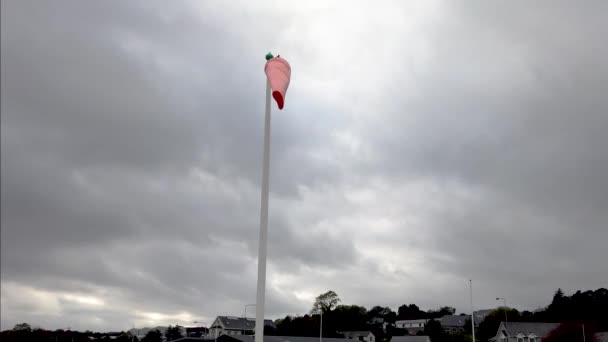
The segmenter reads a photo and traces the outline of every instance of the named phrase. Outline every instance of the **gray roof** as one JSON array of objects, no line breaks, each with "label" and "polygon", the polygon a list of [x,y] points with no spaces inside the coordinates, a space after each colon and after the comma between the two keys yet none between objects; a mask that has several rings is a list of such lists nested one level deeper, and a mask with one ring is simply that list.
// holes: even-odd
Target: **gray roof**
[{"label": "gray roof", "polygon": [[[288,336],[264,336],[264,341],[267,342],[318,342],[320,337],[310,337]],[[233,335],[228,337],[230,337],[243,342],[254,342],[254,335]],[[329,338],[323,337],[323,342],[351,342],[353,341],[341,338]]]},{"label": "gray roof", "polygon": [[354,337],[365,336],[369,336],[370,334],[374,335],[369,331],[344,331],[346,332],[341,332],[344,336],[345,337]]},{"label": "gray roof", "polygon": [[[225,329],[236,330],[255,330],[255,319],[251,318],[238,317],[226,316],[219,316],[216,318],[220,320]],[[266,319],[264,322],[265,326],[274,326],[273,321]]]},{"label": "gray roof", "polygon": [[430,342],[430,338],[427,336],[393,336],[390,341],[391,342]]},{"label": "gray roof", "polygon": [[471,318],[468,316],[451,315],[447,315],[442,317],[438,320],[440,322],[441,326],[460,327],[464,327],[466,320]]},{"label": "gray roof", "polygon": [[[515,336],[520,333],[522,333],[527,336],[532,333],[539,337],[543,337],[547,336],[550,332],[559,326],[559,323],[550,323],[528,322],[508,322],[506,325],[507,333],[508,331],[509,336]],[[501,326],[505,326],[505,322],[501,322]]]}]

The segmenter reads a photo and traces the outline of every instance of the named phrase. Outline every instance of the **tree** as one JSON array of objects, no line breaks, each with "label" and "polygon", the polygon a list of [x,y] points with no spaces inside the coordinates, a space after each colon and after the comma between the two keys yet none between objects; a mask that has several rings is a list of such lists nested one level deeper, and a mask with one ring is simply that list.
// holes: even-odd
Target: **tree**
[{"label": "tree", "polygon": [[31,326],[27,323],[23,322],[25,323],[16,324],[13,329],[14,331],[27,332],[31,332],[32,330]]},{"label": "tree", "polygon": [[563,323],[549,334],[546,338],[543,339],[543,342],[581,342],[585,341],[590,342],[596,342],[595,335],[596,330],[595,325],[589,323],[585,324],[585,338],[583,338],[583,333],[582,324],[584,323],[578,322],[571,321]]},{"label": "tree", "polygon": [[417,319],[426,318],[426,313],[420,310],[418,306],[414,304],[404,305],[406,304],[399,306],[397,317],[400,319],[406,319],[404,320],[413,319]]},{"label": "tree", "polygon": [[485,318],[479,325],[479,339],[482,341],[486,341],[490,338],[495,336],[497,332],[499,326],[501,322],[505,321],[505,312],[507,315],[509,322],[514,321],[520,321],[520,315],[518,311],[514,309],[506,309],[503,307],[500,308],[495,310],[488,314]]},{"label": "tree", "polygon": [[169,326],[166,331],[165,334],[166,340],[169,341],[175,340],[184,337],[182,334],[182,327],[178,325],[174,325],[176,326]]},{"label": "tree", "polygon": [[157,330],[152,330],[148,332],[144,338],[143,337],[142,342],[162,342],[163,338],[162,334],[160,330],[156,329]]},{"label": "tree", "polygon": [[429,320],[425,326],[424,331],[425,335],[429,336],[431,340],[431,341],[436,342],[443,341],[446,339],[447,335],[441,325],[439,321],[432,319],[430,320]]},{"label": "tree", "polygon": [[315,298],[315,302],[311,311],[311,315],[312,313],[319,313],[322,309],[323,313],[329,312],[333,308],[341,301],[338,296],[334,291],[331,290],[327,292],[322,294]]}]

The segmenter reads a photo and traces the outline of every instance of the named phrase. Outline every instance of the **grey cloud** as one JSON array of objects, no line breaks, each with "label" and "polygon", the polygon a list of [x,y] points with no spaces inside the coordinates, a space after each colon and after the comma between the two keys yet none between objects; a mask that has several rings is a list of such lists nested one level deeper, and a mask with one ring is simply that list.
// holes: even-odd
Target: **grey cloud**
[{"label": "grey cloud", "polygon": [[[147,312],[168,315],[158,324],[186,323],[181,312],[195,318],[238,313],[255,298],[255,289],[264,80],[261,56],[280,41],[291,48],[294,76],[288,95],[289,110],[273,112],[269,261],[269,280],[267,313],[272,316],[307,312],[311,305],[296,294],[334,289],[348,302],[372,306],[415,302],[426,308],[452,304],[464,312],[467,278],[474,277],[480,307],[493,306],[496,295],[508,296],[516,306],[529,309],[545,304],[554,288],[584,289],[605,286],[604,251],[607,193],[608,156],[605,152],[608,105],[603,94],[608,73],[604,62],[606,26],[601,20],[603,2],[574,7],[567,4],[543,4],[525,10],[511,3],[499,8],[481,3],[437,8],[437,15],[409,47],[422,46],[420,56],[392,41],[385,50],[367,51],[344,36],[345,61],[329,75],[322,74],[325,65],[339,64],[341,56],[319,55],[314,38],[324,47],[336,36],[316,37],[315,27],[302,25],[315,10],[290,11],[274,3],[255,17],[206,4],[184,3],[169,7],[155,2],[103,3],[5,1],[2,5],[2,329],[24,319],[51,328],[67,325],[93,329],[128,329],[134,321],[144,324]],[[87,294],[105,300],[106,306],[85,306],[60,298],[65,293]],[[380,64],[390,59],[409,62],[384,76],[373,74],[368,58]],[[380,49],[384,26],[376,25],[356,43]],[[18,300],[32,288],[48,294],[49,305]],[[347,84],[332,79],[354,80],[354,67],[371,83]],[[235,27],[232,21],[254,26]],[[317,81],[322,92],[309,85]]]}]

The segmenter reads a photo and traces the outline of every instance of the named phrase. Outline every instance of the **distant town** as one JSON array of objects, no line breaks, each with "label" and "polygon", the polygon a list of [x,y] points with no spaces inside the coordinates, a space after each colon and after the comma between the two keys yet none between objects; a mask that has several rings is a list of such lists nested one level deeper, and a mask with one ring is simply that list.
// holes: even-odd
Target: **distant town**
[{"label": "distant town", "polygon": [[[456,313],[454,308],[446,306],[433,310],[422,311],[416,304],[403,304],[395,311],[388,307],[375,306],[368,310],[363,306],[342,304],[338,294],[331,290],[316,297],[310,313],[300,316],[288,316],[274,321],[267,319],[264,324],[264,342],[472,342],[475,335],[475,341],[488,342],[608,342],[608,289],[602,288],[596,290],[579,291],[567,296],[560,288],[556,291],[551,302],[547,307],[534,311],[519,311],[506,305],[499,305],[495,308],[479,309],[471,313]],[[236,316],[217,316],[209,326],[195,326],[185,327],[180,325],[137,328],[119,332],[100,332],[64,330],[51,331],[25,323],[15,325],[13,329],[2,331],[0,337],[3,342],[26,341],[81,342],[87,341],[146,342],[198,341],[213,342],[254,342],[255,317]],[[497,302],[506,304],[506,298],[497,298]]]}]

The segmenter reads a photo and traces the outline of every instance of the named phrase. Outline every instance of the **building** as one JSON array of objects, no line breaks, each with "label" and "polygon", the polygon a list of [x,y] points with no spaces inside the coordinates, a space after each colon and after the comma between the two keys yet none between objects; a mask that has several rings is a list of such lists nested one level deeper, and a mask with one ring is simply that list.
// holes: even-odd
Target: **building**
[{"label": "building", "polygon": [[548,323],[526,322],[508,322],[506,325],[504,321],[500,323],[496,336],[489,340],[495,342],[541,342],[543,338],[547,336],[552,331],[558,327],[560,323]]},{"label": "building", "polygon": [[431,342],[430,337],[428,336],[393,336],[390,341],[391,342]]},{"label": "building", "polygon": [[409,334],[415,334],[419,332],[420,331],[424,331],[425,326],[428,321],[427,319],[417,319],[415,320],[397,320],[395,323],[395,327],[401,329],[405,329],[407,330]]},{"label": "building", "polygon": [[447,315],[442,317],[438,320],[444,330],[450,333],[461,332],[459,331],[464,331],[464,327],[468,320],[470,320],[470,316],[451,315]]},{"label": "building", "polygon": [[375,342],[375,337],[373,333],[369,331],[348,331],[344,332],[341,332],[346,339],[367,342]]},{"label": "building", "polygon": [[[228,316],[218,316],[212,324],[209,330],[209,337],[214,338],[224,335],[253,335],[255,332],[255,319],[251,318]],[[265,326],[275,327],[274,323],[270,320],[264,320]]]}]

